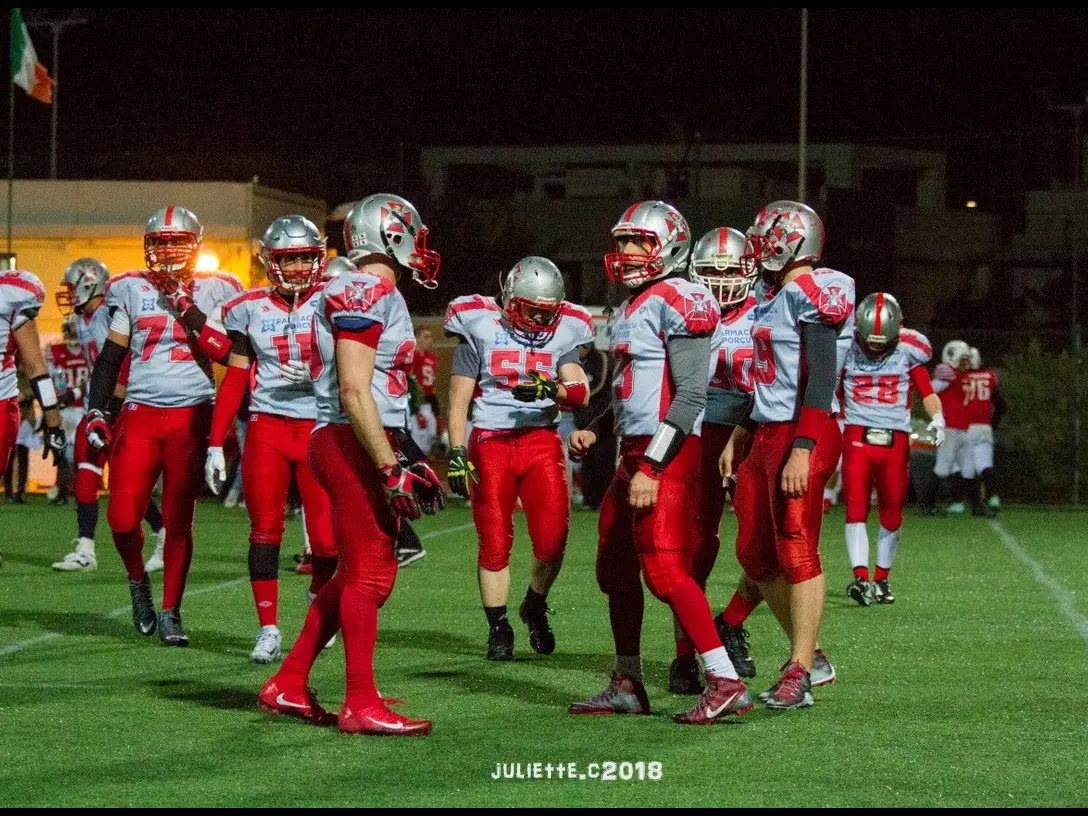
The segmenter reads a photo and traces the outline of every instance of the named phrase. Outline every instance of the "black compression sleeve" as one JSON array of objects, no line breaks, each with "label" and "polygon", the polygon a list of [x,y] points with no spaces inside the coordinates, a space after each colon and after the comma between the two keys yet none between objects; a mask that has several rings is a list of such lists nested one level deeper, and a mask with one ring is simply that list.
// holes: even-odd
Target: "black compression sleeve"
[{"label": "black compression sleeve", "polygon": [[95,361],[91,377],[88,399],[88,407],[92,410],[97,410],[105,412],[110,399],[113,395],[125,356],[128,352],[127,348],[111,340],[107,339],[99,355]]},{"label": "black compression sleeve", "polygon": [[830,413],[838,374],[837,367],[837,348],[838,328],[822,323],[804,323],[802,329],[802,339],[807,369],[807,380],[803,401],[804,406],[818,409]]}]

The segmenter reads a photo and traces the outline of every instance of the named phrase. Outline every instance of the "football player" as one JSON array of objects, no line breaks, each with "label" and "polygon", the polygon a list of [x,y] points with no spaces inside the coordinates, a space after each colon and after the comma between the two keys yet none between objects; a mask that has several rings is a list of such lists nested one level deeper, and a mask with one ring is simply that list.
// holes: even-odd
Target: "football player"
[{"label": "football player", "polygon": [[[616,428],[620,441],[620,461],[601,506],[596,570],[599,587],[607,595],[615,650],[614,666],[609,686],[587,700],[569,705],[570,714],[648,714],[650,706],[643,681],[640,648],[644,606],[642,578],[654,596],[668,604],[702,659],[707,684],[693,709],[673,716],[681,724],[708,724],[728,715],[740,715],[751,709],[750,697],[717,634],[707,597],[693,576],[689,546],[692,520],[697,518],[700,498],[701,429],[708,387],[719,354],[713,339],[721,317],[718,305],[708,288],[687,278],[692,238],[686,219],[675,207],[660,200],[632,203],[611,230],[612,251],[604,257],[608,280],[622,284],[630,291],[610,328],[610,350],[617,363],[613,380]],[[592,430],[573,431],[569,444],[573,455],[581,455],[596,441]]]},{"label": "football player", "polygon": [[250,518],[248,566],[259,628],[250,658],[254,663],[271,663],[282,659],[282,637],[278,627],[279,561],[290,482],[295,477],[305,511],[303,517],[311,553],[311,582],[306,596],[309,603],[335,572],[337,561],[328,497],[312,474],[308,462],[309,438],[316,422],[317,410],[311,375],[311,337],[315,305],[326,258],[325,240],[312,221],[294,213],[274,219],[261,239],[260,257],[271,285],[250,290],[228,301],[223,308],[223,324],[231,343],[228,367],[216,397],[204,474],[211,492],[219,494],[227,477],[223,445],[248,389],[250,397],[246,435],[241,464],[245,506]]},{"label": "football player", "polygon": [[66,315],[62,322],[62,341],[48,346],[45,350],[46,363],[58,393],[58,401],[61,406],[61,416],[67,442],[65,455],[58,460],[56,483],[50,494],[50,502],[56,504],[66,504],[71,487],[71,474],[74,457],[73,449],[76,429],[84,413],[83,395],[88,374],[88,366],[78,339],[75,322],[75,315]]},{"label": "football player", "polygon": [[[344,222],[345,246],[358,272],[344,272],[329,282],[316,296],[311,363],[319,414],[309,447],[310,468],[330,498],[339,566],[309,608],[301,634],[277,671],[262,687],[257,702],[262,709],[298,717],[317,725],[337,724],[346,733],[406,735],[431,733],[430,721],[409,718],[389,709],[375,686],[373,659],[378,627],[378,611],[391,594],[399,568],[393,551],[399,520],[436,512],[444,505],[440,481],[407,436],[408,381],[415,344],[412,322],[397,283],[406,269],[415,281],[429,288],[436,286],[441,256],[428,247],[428,231],[414,205],[398,195],[376,194],[357,202]],[[308,682],[313,663],[330,637],[343,628],[347,692],[338,716],[322,708]]]},{"label": "football player", "polygon": [[43,459],[52,454],[56,463],[64,454],[66,443],[57,393],[43,353],[37,327],[36,318],[44,302],[45,290],[39,278],[27,270],[0,271],[0,458],[0,462],[7,464],[17,440],[21,418],[16,370],[17,360],[27,378],[43,411]]},{"label": "football player", "polygon": [[[102,486],[103,472],[109,457],[110,447],[98,449],[89,445],[85,432],[87,388],[85,384],[71,393],[71,397],[82,406],[79,423],[74,434],[74,495],[76,500],[77,538],[72,541],[74,549],[61,560],[52,564],[53,569],[66,572],[95,570],[97,566],[95,536],[99,515],[98,493]],[[61,314],[72,317],[86,368],[92,372],[100,350],[104,346],[109,329],[109,311],[105,305],[105,289],[109,275],[106,266],[97,259],[85,256],[74,261],[67,266],[55,298]],[[149,572],[161,569],[165,532],[161,513],[155,499],[151,497],[144,517],[153,532],[154,550],[144,567]],[[115,393],[106,413],[109,422],[117,422],[123,402],[130,358],[126,357]]]},{"label": "football player", "polygon": [[[854,341],[847,356],[843,376],[845,430],[843,440],[843,486],[846,511],[845,539],[854,575],[846,594],[862,607],[874,603],[891,604],[895,599],[887,583],[900,538],[904,507],[909,485],[910,388],[913,384],[930,419],[928,430],[939,449],[944,439],[945,425],[940,398],[935,395],[926,367],[933,352],[924,335],[902,326],[902,311],[896,299],[888,293],[878,292],[868,295],[858,306],[854,323]],[[880,522],[875,575],[871,584],[869,571],[870,545],[866,526],[874,483],[877,492]]]},{"label": "football player", "polygon": [[[936,496],[930,496],[923,503],[923,512],[932,515],[941,513],[936,503],[941,499],[950,499],[949,509],[970,495],[969,485],[973,484],[976,475],[974,459],[968,437],[969,417],[967,407],[967,373],[970,367],[970,348],[966,342],[957,339],[947,342],[942,350],[942,362],[935,367],[932,379],[933,389],[939,396],[946,425],[944,444],[937,448],[934,469],[936,478]],[[977,497],[972,503],[978,504]]]},{"label": "football player", "polygon": [[[225,362],[231,344],[219,324],[222,305],[244,289],[236,277],[220,271],[195,272],[204,230],[195,214],[180,206],[167,206],[152,214],[144,228],[145,270],[124,273],[110,279],[105,290],[110,329],[92,370],[85,433],[91,446],[101,449],[113,443],[108,518],[115,544],[127,571],[134,627],[147,637],[157,630],[166,646],[188,646],[179,611],[193,551],[192,526],[207,445],[215,389],[211,362]],[[140,524],[159,474],[163,477],[162,508],[166,530],[162,611],[157,615],[142,555],[143,535]],[[127,354],[132,356],[125,401],[115,441],[107,414]]]},{"label": "football player", "polygon": [[994,427],[999,424],[1006,410],[1006,405],[998,385],[996,373],[990,369],[983,369],[979,350],[971,346],[965,393],[968,417],[968,439],[974,461],[977,483],[969,487],[970,495],[980,493],[979,502],[972,501],[974,515],[992,517],[1001,504],[994,485]]},{"label": "football player", "polygon": [[[558,431],[560,411],[582,407],[589,398],[588,380],[580,364],[579,346],[593,340],[593,322],[588,310],[565,301],[565,284],[560,270],[547,257],[531,256],[520,259],[505,276],[500,300],[477,295],[454,299],[445,316],[445,334],[458,338],[451,375],[449,428],[450,446],[448,479],[453,494],[470,498],[479,544],[477,567],[479,588],[488,627],[487,660],[513,660],[515,635],[506,613],[511,581],[509,564],[514,538],[514,510],[519,497],[526,516],[533,553],[530,579],[518,616],[528,625],[530,647],[539,654],[552,654],[556,641],[547,616],[547,595],[559,573],[567,543],[570,515],[569,487],[562,439]],[[465,435],[470,408],[473,416],[471,439]]]},{"label": "football player", "polygon": [[835,392],[851,340],[855,282],[845,274],[826,268],[813,268],[823,251],[824,229],[819,215],[804,203],[782,200],[764,206],[747,232],[741,268],[758,277],[752,334],[755,366],[754,406],[749,421],[735,427],[720,459],[723,479],[736,479],[734,503],[738,516],[737,558],[746,574],[758,583],[764,597],[789,639],[790,655],[777,682],[760,696],[771,710],[786,710],[813,705],[811,673],[816,659],[825,588],[818,547],[822,517],[823,488],[835,468],[841,449],[841,430],[832,415],[838,410]]}]

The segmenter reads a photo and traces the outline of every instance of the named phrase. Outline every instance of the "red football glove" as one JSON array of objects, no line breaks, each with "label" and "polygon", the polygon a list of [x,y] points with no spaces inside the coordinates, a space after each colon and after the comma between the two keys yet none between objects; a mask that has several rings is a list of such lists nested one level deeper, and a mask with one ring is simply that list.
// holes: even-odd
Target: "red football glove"
[{"label": "red football glove", "polygon": [[94,448],[99,450],[109,447],[112,442],[112,431],[110,425],[102,411],[93,409],[87,412],[84,432],[90,445]]},{"label": "red football glove", "polygon": [[384,466],[380,471],[384,480],[383,486],[388,505],[396,516],[414,520],[421,518],[421,511],[416,499],[417,486],[427,486],[426,480],[403,468],[399,464]]},{"label": "red football glove", "polygon": [[409,471],[424,483],[413,485],[413,491],[418,504],[424,514],[432,515],[444,508],[444,493],[438,476],[430,466],[421,461],[413,464],[409,467]]},{"label": "red football glove", "polygon": [[168,307],[179,315],[184,314],[190,307],[194,305],[191,282],[180,282],[174,277],[160,273],[149,272],[145,275],[155,288],[165,296]]}]

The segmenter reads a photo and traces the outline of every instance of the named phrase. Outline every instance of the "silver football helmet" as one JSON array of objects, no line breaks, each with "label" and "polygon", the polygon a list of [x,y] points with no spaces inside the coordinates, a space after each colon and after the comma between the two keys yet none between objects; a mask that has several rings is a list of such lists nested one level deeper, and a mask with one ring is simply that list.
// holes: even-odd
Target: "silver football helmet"
[{"label": "silver football helmet", "polygon": [[391,257],[401,268],[411,269],[413,280],[429,289],[436,288],[441,259],[439,252],[427,248],[428,232],[416,207],[401,196],[390,194],[375,194],[359,201],[351,209],[344,221],[344,240],[348,257],[355,264],[369,254],[378,253]]},{"label": "silver football helmet", "polygon": [[[636,202],[626,210],[611,230],[612,251],[604,256],[604,263],[607,277],[610,282],[620,282],[631,289],[647,282],[661,278],[676,270],[686,268],[691,248],[691,234],[686,219],[675,207],[662,201]],[[630,253],[623,250],[631,239],[640,243],[649,243],[645,252]]]},{"label": "silver football helmet", "polygon": [[565,295],[565,286],[562,274],[556,265],[548,259],[540,256],[529,256],[520,260],[506,275],[502,289],[502,301],[505,318],[513,334],[524,343],[531,345],[542,345],[554,332],[560,320],[561,308]]},{"label": "silver football helmet", "polygon": [[104,290],[108,277],[108,270],[102,262],[94,258],[85,257],[76,260],[69,264],[64,273],[60,288],[55,294],[55,299],[62,315],[67,315],[82,311],[83,307],[92,299],[104,295]]},{"label": "silver football helmet", "polygon": [[970,357],[970,348],[967,343],[961,340],[951,340],[945,344],[942,350],[942,361],[947,364],[955,368],[959,368],[962,361]]},{"label": "silver football helmet", "polygon": [[744,234],[734,228],[718,227],[704,234],[696,243],[691,253],[690,275],[692,280],[709,288],[723,310],[731,309],[745,301],[754,281],[752,276],[744,274],[740,267],[740,257],[743,251],[745,240]]},{"label": "silver football helmet", "polygon": [[348,274],[357,271],[357,267],[346,256],[338,255],[327,261],[322,277],[323,280],[330,280],[342,274]]},{"label": "silver football helmet", "polygon": [[[269,279],[276,288],[292,292],[301,292],[309,289],[320,280],[326,261],[326,243],[317,226],[303,215],[291,214],[275,219],[266,230],[261,241],[260,259],[266,268]],[[300,256],[307,259],[300,269],[296,262],[290,270],[283,268],[288,258]]]},{"label": "silver football helmet", "polygon": [[822,220],[812,208],[800,202],[785,200],[779,200],[766,205],[759,213],[751,227],[747,230],[744,252],[741,259],[743,269],[750,275],[762,275],[768,283],[775,283],[785,268],[789,265],[807,261],[812,262],[819,260],[822,254],[825,234]]},{"label": "silver football helmet", "polygon": [[881,357],[891,353],[897,346],[903,320],[901,308],[893,295],[882,292],[876,292],[865,297],[858,306],[855,317],[855,339],[870,357]]},{"label": "silver football helmet", "polygon": [[182,280],[189,279],[196,265],[202,242],[203,228],[195,214],[181,206],[167,206],[154,213],[146,223],[144,241],[145,262],[151,272]]},{"label": "silver football helmet", "polygon": [[979,370],[981,367],[981,358],[979,350],[975,347],[970,347],[969,352],[969,365],[971,370]]}]

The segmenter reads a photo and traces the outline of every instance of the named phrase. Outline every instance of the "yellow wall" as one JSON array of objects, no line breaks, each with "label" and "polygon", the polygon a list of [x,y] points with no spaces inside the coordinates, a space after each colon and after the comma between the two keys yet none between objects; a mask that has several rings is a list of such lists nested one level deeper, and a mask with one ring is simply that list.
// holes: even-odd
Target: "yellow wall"
[{"label": "yellow wall", "polygon": [[[59,287],[61,278],[68,264],[80,257],[95,257],[106,265],[112,276],[128,271],[145,269],[142,236],[135,238],[88,238],[72,240],[45,238],[21,238],[13,241],[12,250],[16,255],[16,268],[32,272],[41,279],[46,289],[46,303],[38,319],[39,331],[43,334],[59,334],[61,330],[61,316],[55,302],[55,294]],[[218,241],[205,239],[201,253],[217,255],[221,269],[237,276],[245,286],[251,285],[251,259],[249,241]]]}]

